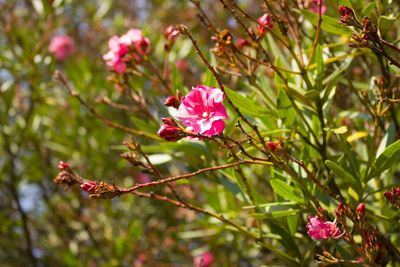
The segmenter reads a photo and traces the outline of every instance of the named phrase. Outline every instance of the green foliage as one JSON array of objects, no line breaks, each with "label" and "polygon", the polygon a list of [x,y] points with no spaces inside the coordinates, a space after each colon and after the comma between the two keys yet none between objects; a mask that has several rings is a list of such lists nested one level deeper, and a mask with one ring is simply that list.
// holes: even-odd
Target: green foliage
[{"label": "green foliage", "polygon": [[[400,261],[400,244],[398,208],[383,193],[399,184],[400,134],[399,101],[399,7],[396,1],[326,0],[327,13],[319,16],[306,1],[263,1],[106,1],[0,1],[0,196],[2,207],[0,218],[0,261],[6,266],[192,266],[195,257],[209,251],[215,256],[215,266],[312,266],[315,255],[321,265],[334,258],[339,265],[353,264],[360,256],[368,266],[396,266]],[[210,137],[185,137],[175,142],[168,142],[156,135],[164,117],[172,117],[184,129],[183,124],[175,118],[177,110],[162,103],[169,96],[184,96],[199,83],[217,88],[222,83],[228,116],[223,134]],[[111,36],[124,34],[131,27],[140,29],[151,42],[149,52],[139,60],[130,59],[125,74],[116,74],[105,63],[101,56],[107,52],[107,42]],[[345,235],[337,239],[313,240],[307,233],[307,216],[318,216],[327,221],[334,221]],[[118,196],[111,199],[95,199],[79,188],[80,178],[120,188]],[[57,60],[49,50],[51,38],[60,34],[69,35],[75,42],[75,53],[63,60]],[[77,184],[65,187],[55,184],[66,171],[58,173],[57,165],[60,160],[68,161]],[[338,8],[341,4],[353,8],[361,27],[341,24]],[[265,11],[274,16],[273,27],[261,34],[255,21]],[[185,24],[188,32],[182,32],[171,42],[163,36],[168,25]],[[364,215],[356,214],[356,208],[361,201],[367,207]],[[334,211],[340,202],[348,209],[344,215]],[[235,42],[243,38],[249,43],[241,47]],[[371,28],[366,22],[365,15],[370,18]]]}]

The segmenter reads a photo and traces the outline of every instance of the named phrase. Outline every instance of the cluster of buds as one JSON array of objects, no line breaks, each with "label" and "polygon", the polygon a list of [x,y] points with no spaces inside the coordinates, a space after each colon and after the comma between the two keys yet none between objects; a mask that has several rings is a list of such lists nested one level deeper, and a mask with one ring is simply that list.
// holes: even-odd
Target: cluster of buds
[{"label": "cluster of buds", "polygon": [[160,128],[157,134],[160,137],[166,140],[167,141],[177,141],[187,136],[187,135],[179,125],[171,118],[162,118],[163,123],[164,123]]},{"label": "cluster of buds", "polygon": [[216,55],[218,57],[225,60],[225,63],[230,63],[227,65],[235,66],[234,62],[235,62],[233,53],[232,49],[233,43],[233,38],[231,34],[228,30],[225,29],[217,34],[217,35],[212,37],[212,40],[216,42],[213,48],[209,50]]},{"label": "cluster of buds", "polygon": [[164,36],[166,40],[166,42],[165,47],[164,45],[166,51],[170,51],[175,42],[176,39],[180,32],[174,26],[170,26],[166,28],[164,32]]},{"label": "cluster of buds", "polygon": [[91,198],[106,199],[110,199],[120,195],[121,193],[120,189],[113,183],[111,184],[106,183],[108,182],[103,182],[97,183],[92,181],[88,181],[81,184],[81,189],[89,193],[89,197]]},{"label": "cluster of buds", "polygon": [[81,182],[81,178],[78,177],[72,170],[67,162],[61,161],[60,160],[58,167],[60,172],[58,174],[53,181],[57,184],[65,184],[67,189],[71,186],[72,186]]},{"label": "cluster of buds", "polygon": [[386,266],[387,260],[387,251],[383,248],[382,243],[379,238],[378,235],[377,230],[374,229],[370,227],[365,227],[367,228],[362,229],[361,233],[362,241],[362,245],[361,250],[366,257],[367,257],[370,262],[379,263],[383,264],[379,266]]},{"label": "cluster of buds", "polygon": [[400,186],[396,187],[393,187],[391,190],[384,193],[385,198],[395,207],[398,208],[400,208]]}]

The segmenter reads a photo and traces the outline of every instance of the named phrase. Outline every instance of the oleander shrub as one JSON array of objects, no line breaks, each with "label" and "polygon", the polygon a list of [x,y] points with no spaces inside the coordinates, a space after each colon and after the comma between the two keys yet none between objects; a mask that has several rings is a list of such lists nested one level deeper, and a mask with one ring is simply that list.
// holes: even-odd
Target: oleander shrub
[{"label": "oleander shrub", "polygon": [[399,103],[400,99],[400,43],[399,4],[395,1],[335,0],[236,1],[232,0],[192,1],[83,2],[65,1],[0,2],[4,35],[0,38],[1,120],[1,182],[5,185],[0,194],[5,203],[1,226],[4,246],[0,254],[6,265],[52,266],[58,261],[64,266],[394,266],[400,265],[400,183],[399,179],[400,137]]}]

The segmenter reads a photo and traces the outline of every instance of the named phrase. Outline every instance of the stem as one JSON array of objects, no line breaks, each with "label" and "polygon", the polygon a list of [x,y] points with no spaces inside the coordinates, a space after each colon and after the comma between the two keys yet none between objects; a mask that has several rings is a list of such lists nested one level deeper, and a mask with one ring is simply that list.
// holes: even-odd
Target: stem
[{"label": "stem", "polygon": [[272,164],[271,162],[267,161],[245,160],[242,160],[240,161],[223,165],[210,167],[201,169],[191,173],[188,173],[175,176],[166,178],[160,180],[136,185],[130,188],[125,189],[121,189],[121,193],[130,193],[142,188],[161,185],[164,184],[173,182],[184,179],[190,178],[198,175],[204,173],[234,167],[243,164],[258,164],[271,166]]}]

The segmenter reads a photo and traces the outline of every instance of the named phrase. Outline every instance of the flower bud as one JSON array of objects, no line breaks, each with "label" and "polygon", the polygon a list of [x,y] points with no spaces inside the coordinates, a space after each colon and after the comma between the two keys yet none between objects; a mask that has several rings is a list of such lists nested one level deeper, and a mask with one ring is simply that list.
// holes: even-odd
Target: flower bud
[{"label": "flower bud", "polygon": [[166,124],[162,125],[157,134],[160,137],[166,140],[167,141],[177,141],[184,137],[183,133],[181,129],[181,128],[171,125]]},{"label": "flower bud", "polygon": [[81,189],[82,189],[88,193],[93,193],[95,190],[97,185],[98,184],[92,181],[87,181],[89,182],[86,182],[82,184],[81,185]]},{"label": "flower bud", "polygon": [[194,259],[194,266],[197,267],[208,267],[212,266],[212,265],[214,261],[214,257],[212,253],[210,252],[206,252],[202,255],[198,256]]},{"label": "flower bud", "polygon": [[357,206],[356,211],[358,218],[359,219],[364,215],[365,211],[365,207],[366,207],[364,203],[361,203]]},{"label": "flower bud", "polygon": [[170,26],[165,29],[164,34],[165,38],[169,41],[173,41],[179,34],[180,33],[177,29],[176,30],[174,26]]},{"label": "flower bud", "polygon": [[237,39],[235,43],[236,44],[236,48],[237,47],[240,49],[242,49],[247,46],[250,46],[251,44],[248,40],[243,38],[238,38],[240,39]]},{"label": "flower bud", "polygon": [[339,7],[339,12],[341,16],[340,18],[340,22],[348,26],[352,26],[361,27],[361,25],[357,19],[353,10],[350,8],[346,6],[343,5]]},{"label": "flower bud", "polygon": [[339,203],[337,209],[335,210],[335,214],[338,218],[339,217],[344,214],[344,205],[341,203]]},{"label": "flower bud", "polygon": [[384,193],[385,198],[395,207],[400,208],[400,187],[395,187],[391,189],[391,190]]},{"label": "flower bud", "polygon": [[273,152],[277,150],[282,148],[281,144],[279,143],[278,143],[271,141],[267,141],[266,144],[271,151]]},{"label": "flower bud", "polygon": [[166,39],[165,49],[168,51],[170,51],[175,42],[175,40],[180,32],[173,26],[170,26],[164,31],[164,35]]},{"label": "flower bud", "polygon": [[59,161],[58,167],[60,171],[66,170],[70,168],[68,163],[63,161]]},{"label": "flower bud", "polygon": [[164,104],[164,105],[169,107],[173,107],[177,109],[178,108],[180,103],[179,102],[178,98],[175,96],[169,96],[165,99]]},{"label": "flower bud", "polygon": [[272,29],[274,25],[273,26],[273,21],[271,16],[269,14],[265,13],[264,15],[257,19],[257,21],[259,24],[257,28],[257,32],[258,36],[264,36],[268,29]]}]

